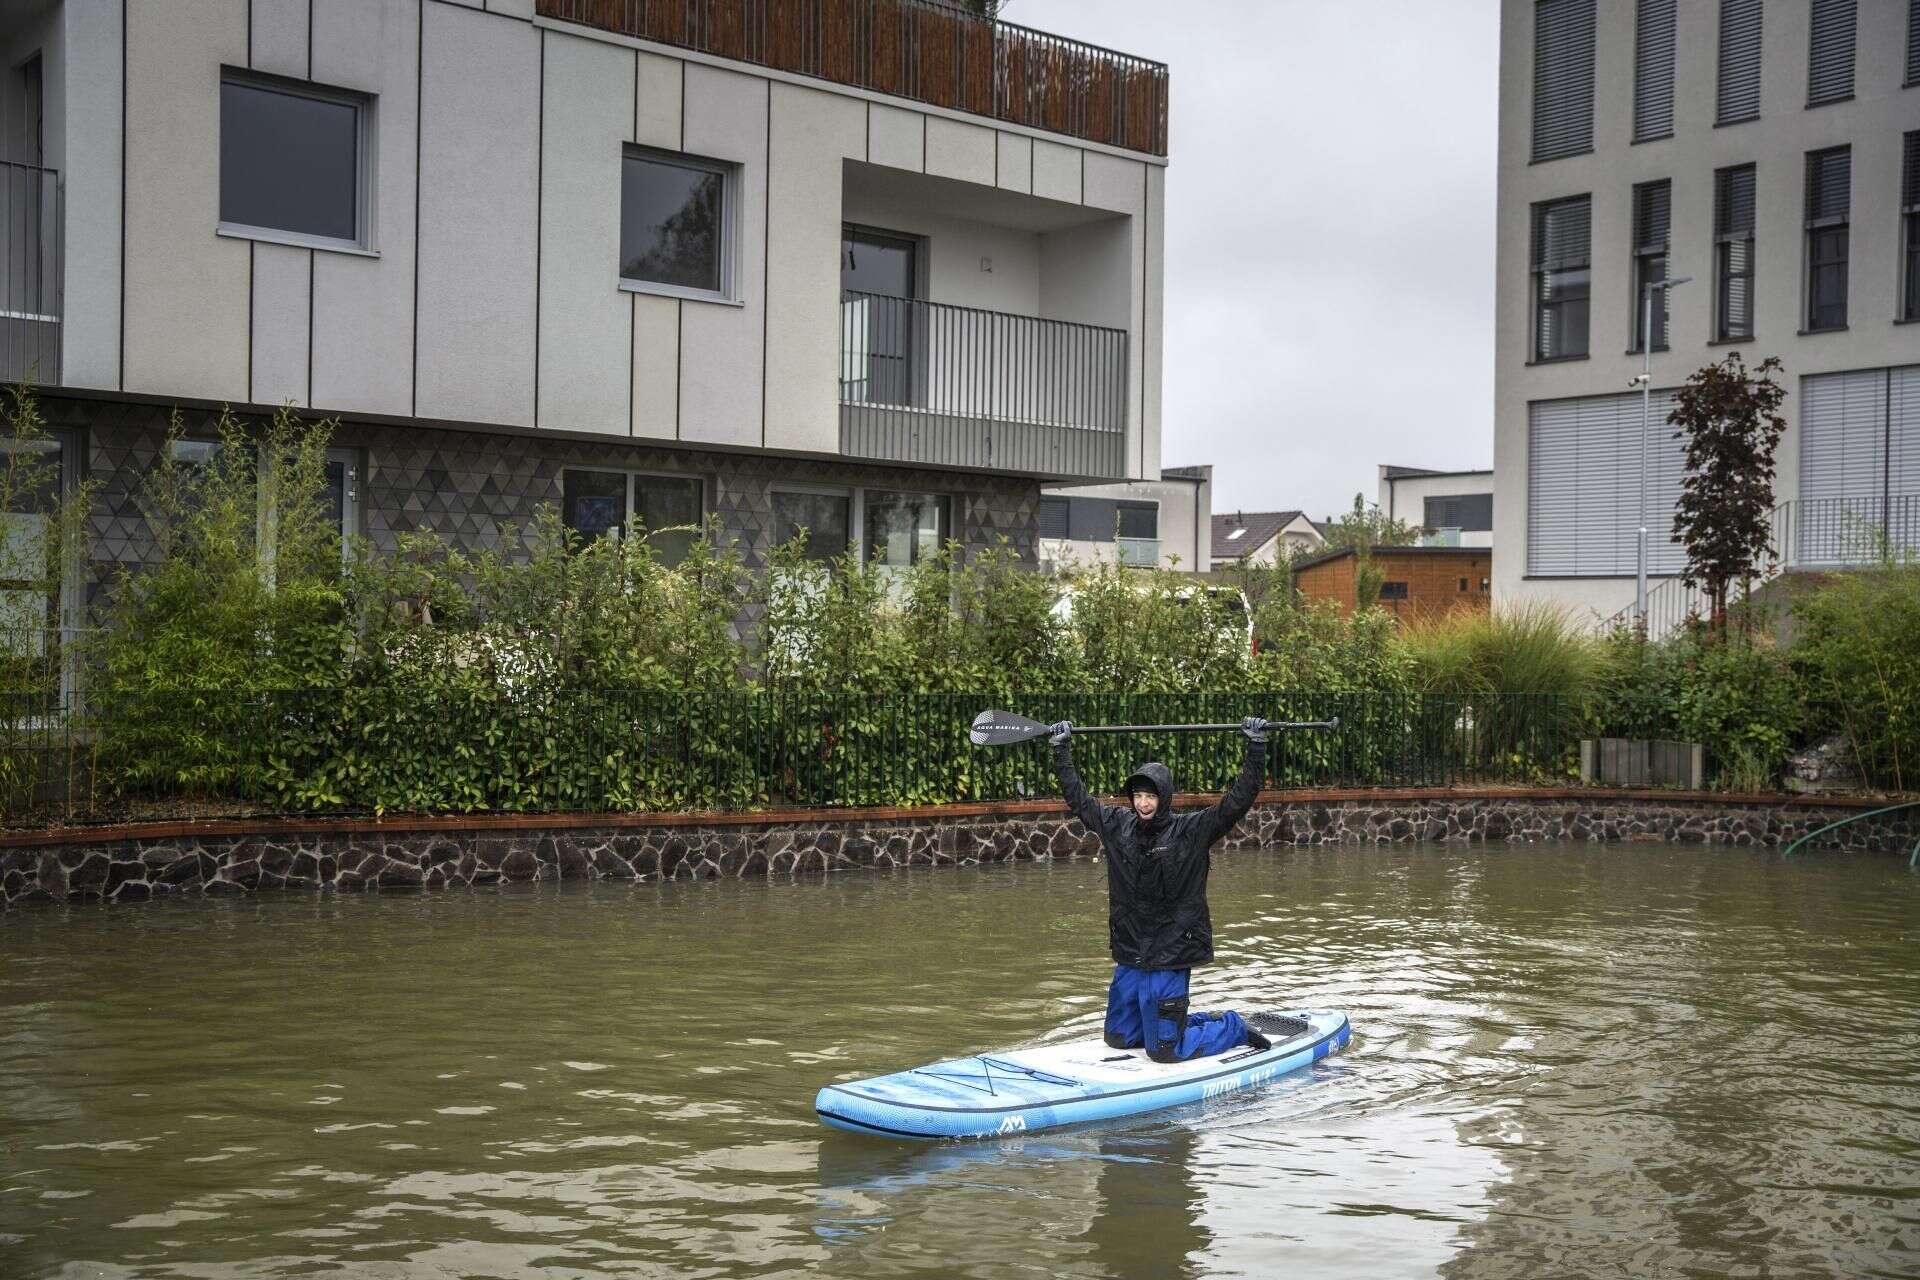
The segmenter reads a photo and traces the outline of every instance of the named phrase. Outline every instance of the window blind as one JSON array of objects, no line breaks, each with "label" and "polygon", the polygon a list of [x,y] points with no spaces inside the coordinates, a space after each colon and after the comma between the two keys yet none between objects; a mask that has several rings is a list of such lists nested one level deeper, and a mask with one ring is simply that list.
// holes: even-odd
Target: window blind
[{"label": "window blind", "polygon": [[1807,159],[1806,218],[1810,225],[1832,220],[1847,220],[1850,210],[1850,147],[1838,147],[1809,153]]},{"label": "window blind", "polygon": [[1920,0],[1909,0],[1905,65],[1906,69],[1904,83],[1909,86],[1920,83]]},{"label": "window blind", "polygon": [[1755,217],[1755,166],[1747,165],[1716,171],[1715,179],[1714,225],[1716,284],[1716,338],[1722,341],[1753,336],[1753,248]]},{"label": "window blind", "polygon": [[[1526,572],[1543,576],[1630,576],[1636,572],[1640,503],[1641,395],[1627,394],[1530,403]],[[1651,394],[1646,432],[1649,572],[1671,574],[1684,568],[1685,550],[1671,538],[1671,515],[1679,498],[1685,448],[1666,421],[1674,400],[1671,390]]]},{"label": "window blind", "polygon": [[1809,108],[1853,97],[1856,35],[1857,0],[1811,0],[1811,25],[1809,49]]},{"label": "window blind", "polygon": [[1669,137],[1673,134],[1675,64],[1676,0],[1639,0],[1636,27],[1636,54],[1633,141],[1642,142]]},{"label": "window blind", "polygon": [[1761,103],[1761,67],[1763,0],[1721,0],[1720,17],[1716,123],[1726,125],[1759,118]]},{"label": "window blind", "polygon": [[1669,236],[1671,185],[1668,180],[1635,185],[1634,191],[1634,235],[1636,252],[1663,252],[1667,247]]},{"label": "window blind", "polygon": [[1845,564],[1878,557],[1882,534],[1897,548],[1920,548],[1920,365],[1804,376],[1801,380],[1801,476],[1795,522],[1799,562],[1806,564]]},{"label": "window blind", "polygon": [[1537,162],[1591,152],[1595,69],[1595,0],[1535,0],[1534,83],[1531,159]]},{"label": "window blind", "polygon": [[1069,500],[1065,498],[1042,498],[1039,503],[1038,514],[1038,536],[1047,539],[1067,539],[1069,526]]}]

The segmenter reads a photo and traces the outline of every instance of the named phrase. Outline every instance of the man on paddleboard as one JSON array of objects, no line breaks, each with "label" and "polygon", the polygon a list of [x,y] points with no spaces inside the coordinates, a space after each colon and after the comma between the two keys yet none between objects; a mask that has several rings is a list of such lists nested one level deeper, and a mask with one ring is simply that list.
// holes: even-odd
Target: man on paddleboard
[{"label": "man on paddleboard", "polygon": [[1106,806],[1089,794],[1071,757],[1071,725],[1064,721],[1051,725],[1049,738],[1069,811],[1101,840],[1108,862],[1110,950],[1116,966],[1109,992],[1105,1026],[1106,1044],[1118,1049],[1145,1048],[1153,1061],[1170,1062],[1217,1054],[1242,1044],[1268,1048],[1267,1039],[1250,1029],[1236,1012],[1189,1013],[1189,970],[1214,959],[1206,890],[1211,850],[1250,810],[1263,781],[1267,721],[1251,716],[1241,723],[1247,744],[1239,773],[1221,801],[1206,810],[1178,815],[1172,814],[1173,780],[1170,771],[1158,761],[1141,765],[1127,781],[1130,806]]}]

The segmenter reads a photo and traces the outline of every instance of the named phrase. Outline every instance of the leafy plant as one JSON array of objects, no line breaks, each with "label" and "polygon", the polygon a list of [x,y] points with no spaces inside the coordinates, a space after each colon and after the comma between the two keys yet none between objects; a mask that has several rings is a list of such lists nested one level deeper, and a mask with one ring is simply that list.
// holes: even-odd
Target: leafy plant
[{"label": "leafy plant", "polygon": [[1787,392],[1772,376],[1783,367],[1778,357],[1767,357],[1750,372],[1737,351],[1696,371],[1678,391],[1668,421],[1678,428],[1674,438],[1685,440],[1685,472],[1673,522],[1674,533],[1687,548],[1686,582],[1704,588],[1710,600],[1710,624],[1724,631],[1730,584],[1752,579],[1770,548],[1775,452],[1786,424],[1778,410]]},{"label": "leafy plant", "polygon": [[1863,785],[1881,785],[1903,792],[1920,786],[1920,565],[1909,560],[1835,575],[1815,590],[1800,597],[1792,607],[1801,629],[1792,659],[1811,703],[1810,714],[1822,731],[1844,733],[1861,770]]}]

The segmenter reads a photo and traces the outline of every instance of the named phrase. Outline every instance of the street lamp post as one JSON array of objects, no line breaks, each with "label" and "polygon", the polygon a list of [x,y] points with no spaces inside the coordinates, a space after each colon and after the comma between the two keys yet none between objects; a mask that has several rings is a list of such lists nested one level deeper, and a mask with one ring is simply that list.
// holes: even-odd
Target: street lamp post
[{"label": "street lamp post", "polygon": [[1648,633],[1647,599],[1648,547],[1648,440],[1650,409],[1653,297],[1656,290],[1673,288],[1691,281],[1692,277],[1682,276],[1659,281],[1649,281],[1642,285],[1642,319],[1641,338],[1644,368],[1638,379],[1642,393],[1642,418],[1640,436],[1640,476],[1635,617],[1638,630],[1643,639]]}]

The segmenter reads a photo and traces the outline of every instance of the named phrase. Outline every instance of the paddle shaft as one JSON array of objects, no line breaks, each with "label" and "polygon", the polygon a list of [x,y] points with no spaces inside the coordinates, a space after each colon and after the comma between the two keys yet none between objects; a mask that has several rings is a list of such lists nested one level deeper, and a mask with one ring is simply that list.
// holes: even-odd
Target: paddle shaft
[{"label": "paddle shaft", "polygon": [[[1169,733],[1237,731],[1244,727],[1238,722],[1213,724],[1092,726],[1072,726],[1072,736],[1096,733]],[[1311,721],[1307,722],[1268,722],[1266,730],[1318,729],[1335,727],[1330,721]]]}]

